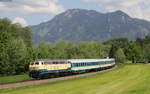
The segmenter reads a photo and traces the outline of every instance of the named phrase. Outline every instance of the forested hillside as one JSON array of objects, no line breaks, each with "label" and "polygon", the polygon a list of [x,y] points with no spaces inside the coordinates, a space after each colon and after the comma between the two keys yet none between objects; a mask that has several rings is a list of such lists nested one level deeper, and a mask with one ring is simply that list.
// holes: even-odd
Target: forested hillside
[{"label": "forested hillside", "polygon": [[130,41],[126,38],[120,38],[107,41],[103,43],[95,42],[92,41],[86,42],[73,43],[65,41],[59,41],[58,40],[56,44],[49,44],[43,41],[40,42],[37,47],[32,47],[31,38],[31,33],[30,29],[26,27],[24,28],[17,24],[13,24],[7,19],[0,19],[0,76],[5,75],[10,75],[19,74],[23,72],[27,72],[28,70],[29,63],[37,59],[47,59],[45,58],[54,59],[76,59],[97,58],[105,58],[109,56],[111,58],[115,58],[117,63],[125,63],[128,61],[132,61],[132,63],[145,62],[150,62],[150,37],[140,38],[135,41]]}]

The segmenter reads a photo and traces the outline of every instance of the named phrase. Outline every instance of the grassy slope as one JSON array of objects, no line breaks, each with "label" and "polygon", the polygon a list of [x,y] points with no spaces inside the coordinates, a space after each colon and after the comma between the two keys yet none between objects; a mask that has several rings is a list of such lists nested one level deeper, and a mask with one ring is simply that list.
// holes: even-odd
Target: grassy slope
[{"label": "grassy slope", "polygon": [[27,80],[33,79],[29,77],[28,74],[23,74],[23,75],[9,76],[4,77],[0,77],[0,83],[4,83],[15,82]]},{"label": "grassy slope", "polygon": [[50,83],[40,85],[36,86],[20,87],[20,88],[1,90],[0,93],[3,94],[150,94],[150,65],[127,65],[118,68],[112,71],[106,72],[107,73],[102,73],[95,75],[87,77],[84,77],[72,80],[65,81],[61,81]]}]

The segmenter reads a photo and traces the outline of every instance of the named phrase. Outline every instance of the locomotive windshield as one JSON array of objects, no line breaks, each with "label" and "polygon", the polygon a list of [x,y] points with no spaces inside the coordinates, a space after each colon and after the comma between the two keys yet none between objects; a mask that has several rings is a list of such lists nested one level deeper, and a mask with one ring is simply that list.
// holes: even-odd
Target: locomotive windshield
[{"label": "locomotive windshield", "polygon": [[29,65],[39,65],[39,62],[33,62]]},{"label": "locomotive windshield", "polygon": [[33,62],[29,65],[34,65],[34,62]]},{"label": "locomotive windshield", "polygon": [[35,65],[39,65],[39,62],[35,62]]}]

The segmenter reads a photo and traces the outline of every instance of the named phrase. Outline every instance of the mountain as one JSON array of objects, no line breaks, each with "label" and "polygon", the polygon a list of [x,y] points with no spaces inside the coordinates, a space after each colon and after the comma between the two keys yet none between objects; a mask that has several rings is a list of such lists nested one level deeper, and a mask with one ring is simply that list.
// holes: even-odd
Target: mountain
[{"label": "mountain", "polygon": [[42,23],[38,25],[32,26],[30,26],[31,31],[32,29],[33,38],[33,42],[35,43],[40,41],[41,39],[50,43],[54,43],[58,41],[59,40],[65,40],[73,42],[88,41],[95,41],[102,42],[115,38],[120,38],[122,37],[127,38],[130,40],[134,40],[137,38],[141,38],[150,35],[150,22],[144,20],[133,18],[129,16],[125,13],[119,10],[114,12],[106,13],[100,13],[96,11],[92,10],[76,9],[70,9],[66,11],[58,15],[57,15],[51,20],[47,22]]}]

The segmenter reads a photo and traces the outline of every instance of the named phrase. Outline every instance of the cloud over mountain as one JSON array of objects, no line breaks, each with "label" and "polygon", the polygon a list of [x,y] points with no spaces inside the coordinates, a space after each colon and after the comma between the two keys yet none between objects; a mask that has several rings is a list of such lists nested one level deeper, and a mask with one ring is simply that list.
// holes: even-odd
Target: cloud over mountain
[{"label": "cloud over mountain", "polygon": [[122,10],[127,13],[131,16],[138,18],[149,20],[150,20],[150,15],[149,17],[150,11],[150,0],[83,0],[81,1],[88,2],[94,2],[100,4],[98,5],[106,10],[104,11],[110,12],[118,10]]},{"label": "cloud over mountain", "polygon": [[24,27],[28,25],[25,19],[24,18],[16,17],[13,21],[13,23],[18,23],[22,26]]},{"label": "cloud over mountain", "polygon": [[21,13],[30,14],[41,13],[52,14],[54,15],[59,13],[65,10],[64,9],[59,3],[58,0],[14,0],[11,2],[0,2],[0,11],[7,12],[17,12]]}]

